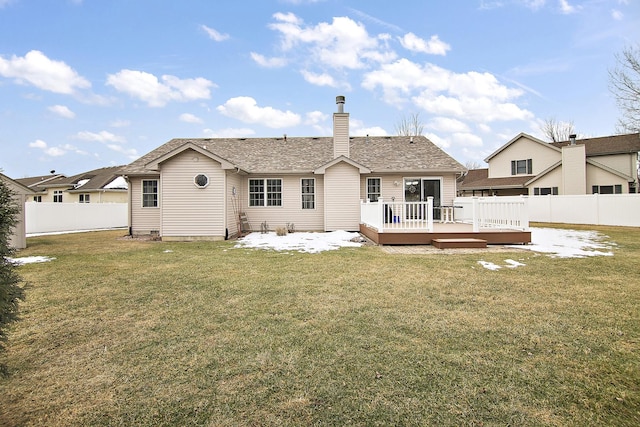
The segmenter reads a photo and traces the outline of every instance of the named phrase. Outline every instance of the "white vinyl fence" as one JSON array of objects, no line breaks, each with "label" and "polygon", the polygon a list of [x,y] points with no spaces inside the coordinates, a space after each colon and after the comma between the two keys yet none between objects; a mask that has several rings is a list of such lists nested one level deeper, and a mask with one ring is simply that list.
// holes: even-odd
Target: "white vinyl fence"
[{"label": "white vinyl fence", "polygon": [[[640,227],[640,194],[619,194],[607,195],[591,194],[589,195],[562,195],[498,197],[487,197],[483,199],[493,199],[504,202],[509,201],[526,200],[529,221],[538,222],[577,224],[625,226]],[[471,197],[460,197],[455,199],[454,204],[458,206],[467,206],[471,204]],[[470,213],[469,209],[456,209],[455,214],[456,220],[465,220],[465,214]]]},{"label": "white vinyl fence", "polygon": [[454,199],[454,220],[473,224],[473,231],[478,232],[482,229],[488,229],[493,228],[519,230],[528,230],[529,224],[529,214],[526,197],[459,197]]},{"label": "white vinyl fence", "polygon": [[25,222],[27,234],[78,231],[128,227],[128,203],[48,203],[26,202],[25,207]]},{"label": "white vinyl fence", "polygon": [[580,224],[626,226],[640,227],[640,194],[617,194],[607,195],[591,194],[593,195],[539,196],[528,196],[530,220],[538,222]]}]

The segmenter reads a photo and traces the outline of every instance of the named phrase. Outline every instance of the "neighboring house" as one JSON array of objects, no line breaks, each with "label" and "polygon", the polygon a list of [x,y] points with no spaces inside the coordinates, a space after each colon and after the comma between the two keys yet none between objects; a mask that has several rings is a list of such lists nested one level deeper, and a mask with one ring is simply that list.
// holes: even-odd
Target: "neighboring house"
[{"label": "neighboring house", "polygon": [[12,247],[16,249],[22,249],[26,247],[25,207],[25,201],[34,193],[32,190],[16,181],[0,173],[0,178],[9,188],[14,193],[14,197],[19,209],[18,216],[16,219],[16,224],[10,237],[9,244]]},{"label": "neighboring house", "polygon": [[263,224],[272,229],[293,224],[296,230],[318,231],[359,230],[361,200],[378,200],[419,201],[433,195],[435,205],[451,204],[456,194],[456,179],[465,171],[464,167],[423,136],[349,137],[349,114],[343,111],[344,97],[337,97],[338,112],[333,114],[333,137],[231,138],[199,139],[173,139],[123,168],[129,182],[130,212],[130,232],[135,235],[156,234],[166,240],[222,239],[237,234],[241,228],[240,215],[245,214],[252,230],[259,230]]},{"label": "neighboring house", "polygon": [[122,165],[114,167],[106,167],[82,173],[69,177],[54,174],[45,176],[16,179],[20,183],[30,188],[36,192],[30,200],[37,202],[76,203],[128,203],[127,184],[121,173]]},{"label": "neighboring house", "polygon": [[555,143],[547,143],[524,133],[521,133],[485,159],[489,167],[485,169],[470,170],[458,183],[458,195],[463,196],[480,196],[495,195],[502,196],[525,195],[562,195],[634,193],[638,192],[638,155],[640,151],[640,133],[583,139],[577,139],[572,135],[572,140]]}]

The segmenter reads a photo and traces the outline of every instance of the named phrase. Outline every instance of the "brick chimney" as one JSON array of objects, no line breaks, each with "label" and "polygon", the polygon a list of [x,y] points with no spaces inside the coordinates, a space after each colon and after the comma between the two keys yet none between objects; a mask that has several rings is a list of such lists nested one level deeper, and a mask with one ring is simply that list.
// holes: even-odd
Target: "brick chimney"
[{"label": "brick chimney", "polygon": [[338,112],[333,114],[333,129],[334,151],[334,159],[344,154],[345,158],[350,156],[349,143],[349,113],[345,113],[344,110],[345,96],[336,96],[336,103],[338,106]]}]

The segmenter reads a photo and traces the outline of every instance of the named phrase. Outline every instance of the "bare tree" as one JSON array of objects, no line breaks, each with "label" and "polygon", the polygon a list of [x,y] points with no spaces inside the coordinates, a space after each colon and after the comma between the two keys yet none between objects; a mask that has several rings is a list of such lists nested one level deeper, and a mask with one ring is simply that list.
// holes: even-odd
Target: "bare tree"
[{"label": "bare tree", "polygon": [[469,160],[465,162],[465,168],[469,170],[478,169],[484,168],[483,167],[483,165],[481,163],[474,160]]},{"label": "bare tree", "polygon": [[395,128],[396,134],[400,136],[415,136],[422,135],[424,126],[419,117],[419,113],[412,113],[408,116],[403,116],[397,124],[396,122]]},{"label": "bare tree", "polygon": [[615,98],[619,109],[621,110],[622,116],[618,121],[617,130],[622,133],[631,132],[640,132],[640,44],[634,46],[630,46],[624,49],[621,54],[615,54],[617,64],[614,69],[609,71],[610,82],[609,88]]},{"label": "bare tree", "polygon": [[568,141],[570,135],[576,134],[574,127],[573,121],[565,122],[556,120],[555,118],[547,118],[544,122],[540,127],[540,129],[543,133],[547,140],[551,142],[555,142]]}]

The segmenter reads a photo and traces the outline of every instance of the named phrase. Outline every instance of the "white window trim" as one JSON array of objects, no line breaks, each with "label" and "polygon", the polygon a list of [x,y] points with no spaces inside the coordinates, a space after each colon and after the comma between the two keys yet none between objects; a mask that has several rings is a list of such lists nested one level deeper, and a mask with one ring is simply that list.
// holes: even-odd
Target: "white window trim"
[{"label": "white window trim", "polygon": [[[261,178],[256,177],[252,178],[247,178],[247,206],[250,208],[282,208],[284,205],[284,179],[280,177],[269,177]],[[281,201],[280,205],[267,205],[268,199],[268,180],[280,180],[280,201]],[[264,196],[262,205],[251,205],[251,182],[256,180],[263,181],[263,194]]]},{"label": "white window trim", "polygon": [[365,200],[369,202],[369,180],[372,179],[378,179],[380,182],[380,192],[378,196],[378,198],[382,198],[382,190],[383,182],[382,177],[367,177],[365,181],[365,195],[366,193]]},{"label": "white window trim", "polygon": [[[160,180],[161,179],[157,178],[150,179],[152,178],[148,179],[142,179],[141,182],[140,193],[141,191],[141,197],[140,201],[141,203],[141,207],[144,209],[159,209],[160,205],[160,195],[161,191],[160,186]],[[144,203],[144,182],[146,181],[156,181],[157,183],[157,205],[155,206],[145,206]]]},{"label": "white window trim", "polygon": [[[313,211],[317,209],[317,181],[315,177],[306,178],[302,177],[304,178],[300,178],[300,204],[301,210],[306,211]],[[303,193],[302,190],[302,186],[303,180],[312,180],[313,182],[313,193]],[[305,208],[304,205],[303,195],[305,195],[306,194],[312,194],[313,196],[313,208]]]}]

